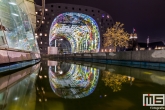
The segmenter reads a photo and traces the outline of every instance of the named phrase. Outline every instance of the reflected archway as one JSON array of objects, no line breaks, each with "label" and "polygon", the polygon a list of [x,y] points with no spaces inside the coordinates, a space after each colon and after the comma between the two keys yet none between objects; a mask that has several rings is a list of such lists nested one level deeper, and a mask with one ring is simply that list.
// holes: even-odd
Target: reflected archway
[{"label": "reflected archway", "polygon": [[50,85],[55,94],[59,96],[59,97],[71,99],[82,98],[87,96],[91,94],[95,89],[97,85],[99,77],[99,69],[94,68],[80,65],[65,63],[58,63],[58,65],[54,66],[55,67],[51,66],[49,68],[49,77]]}]

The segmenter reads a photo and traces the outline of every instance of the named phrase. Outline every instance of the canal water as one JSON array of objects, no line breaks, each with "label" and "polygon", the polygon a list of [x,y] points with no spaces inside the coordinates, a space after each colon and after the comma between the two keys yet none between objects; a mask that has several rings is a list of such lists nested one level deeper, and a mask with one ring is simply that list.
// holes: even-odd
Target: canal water
[{"label": "canal water", "polygon": [[73,62],[51,61],[47,61],[45,60],[38,64],[24,69],[6,76],[1,76],[0,79],[1,82],[0,87],[0,110],[150,110],[150,106],[144,106],[143,101],[143,94],[165,94],[165,72],[161,71],[157,71],[144,69],[134,68],[124,66],[110,65],[101,64],[85,62]]}]

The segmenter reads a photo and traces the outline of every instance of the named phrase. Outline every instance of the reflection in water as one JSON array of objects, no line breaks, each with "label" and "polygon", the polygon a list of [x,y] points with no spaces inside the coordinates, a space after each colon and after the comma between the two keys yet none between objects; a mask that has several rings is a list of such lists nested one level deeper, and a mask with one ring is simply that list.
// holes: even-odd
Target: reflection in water
[{"label": "reflection in water", "polygon": [[58,63],[58,65],[53,67],[54,66],[50,66],[49,69],[49,76],[50,84],[52,89],[55,93],[57,95],[64,98],[74,99],[75,98],[80,98],[85,97],[91,94],[95,89],[98,81],[99,75],[99,69],[94,68],[80,65],[65,63]]},{"label": "reflection in water", "polygon": [[132,81],[134,81],[134,78],[129,76],[118,74],[111,73],[110,71],[103,71],[102,75],[103,74],[102,80],[104,81],[106,87],[107,86],[112,87],[110,88],[114,91],[112,92],[117,92],[121,90],[122,86],[122,83],[130,82],[130,85],[132,85]]},{"label": "reflection in water", "polygon": [[[33,66],[20,71],[7,76],[6,76],[2,77],[1,80],[3,79],[6,84],[2,90],[0,90],[0,109],[5,110],[35,110],[36,99],[35,84],[36,77],[39,71],[40,65],[41,64],[37,64]],[[21,81],[20,80],[20,79],[23,79]],[[6,77],[7,77],[9,78],[7,79]],[[22,75],[23,77],[21,77]],[[25,77],[26,75],[26,79]]]}]

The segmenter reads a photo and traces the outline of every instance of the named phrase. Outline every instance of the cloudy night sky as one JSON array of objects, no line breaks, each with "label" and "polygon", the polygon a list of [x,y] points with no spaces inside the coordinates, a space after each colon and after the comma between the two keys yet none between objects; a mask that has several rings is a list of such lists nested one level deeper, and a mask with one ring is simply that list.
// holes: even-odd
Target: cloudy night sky
[{"label": "cloudy night sky", "polygon": [[[136,32],[138,36],[138,40],[141,42],[146,42],[146,40],[148,36],[150,37],[150,41],[156,41],[165,40],[165,0],[45,0],[46,2],[46,4],[51,3],[64,3],[82,5],[89,6],[93,7],[98,8],[105,11],[111,15],[115,23],[117,21],[123,23],[124,23],[125,32],[126,30],[128,33],[132,33],[134,27],[136,30]],[[35,0],[36,4],[40,4],[41,0]]]}]

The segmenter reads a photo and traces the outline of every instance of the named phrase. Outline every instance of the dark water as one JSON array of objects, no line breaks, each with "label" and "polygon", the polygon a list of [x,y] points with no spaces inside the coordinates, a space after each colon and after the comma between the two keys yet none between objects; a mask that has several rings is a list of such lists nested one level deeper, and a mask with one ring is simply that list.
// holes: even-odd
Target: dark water
[{"label": "dark water", "polygon": [[6,89],[0,90],[0,99],[1,109],[8,110],[149,110],[151,107],[143,107],[143,94],[165,94],[165,72],[134,68],[112,65],[95,64],[84,62],[64,62],[56,61],[47,63],[47,61],[42,61],[41,67],[36,67],[31,74],[22,79],[18,82],[11,85]]}]

